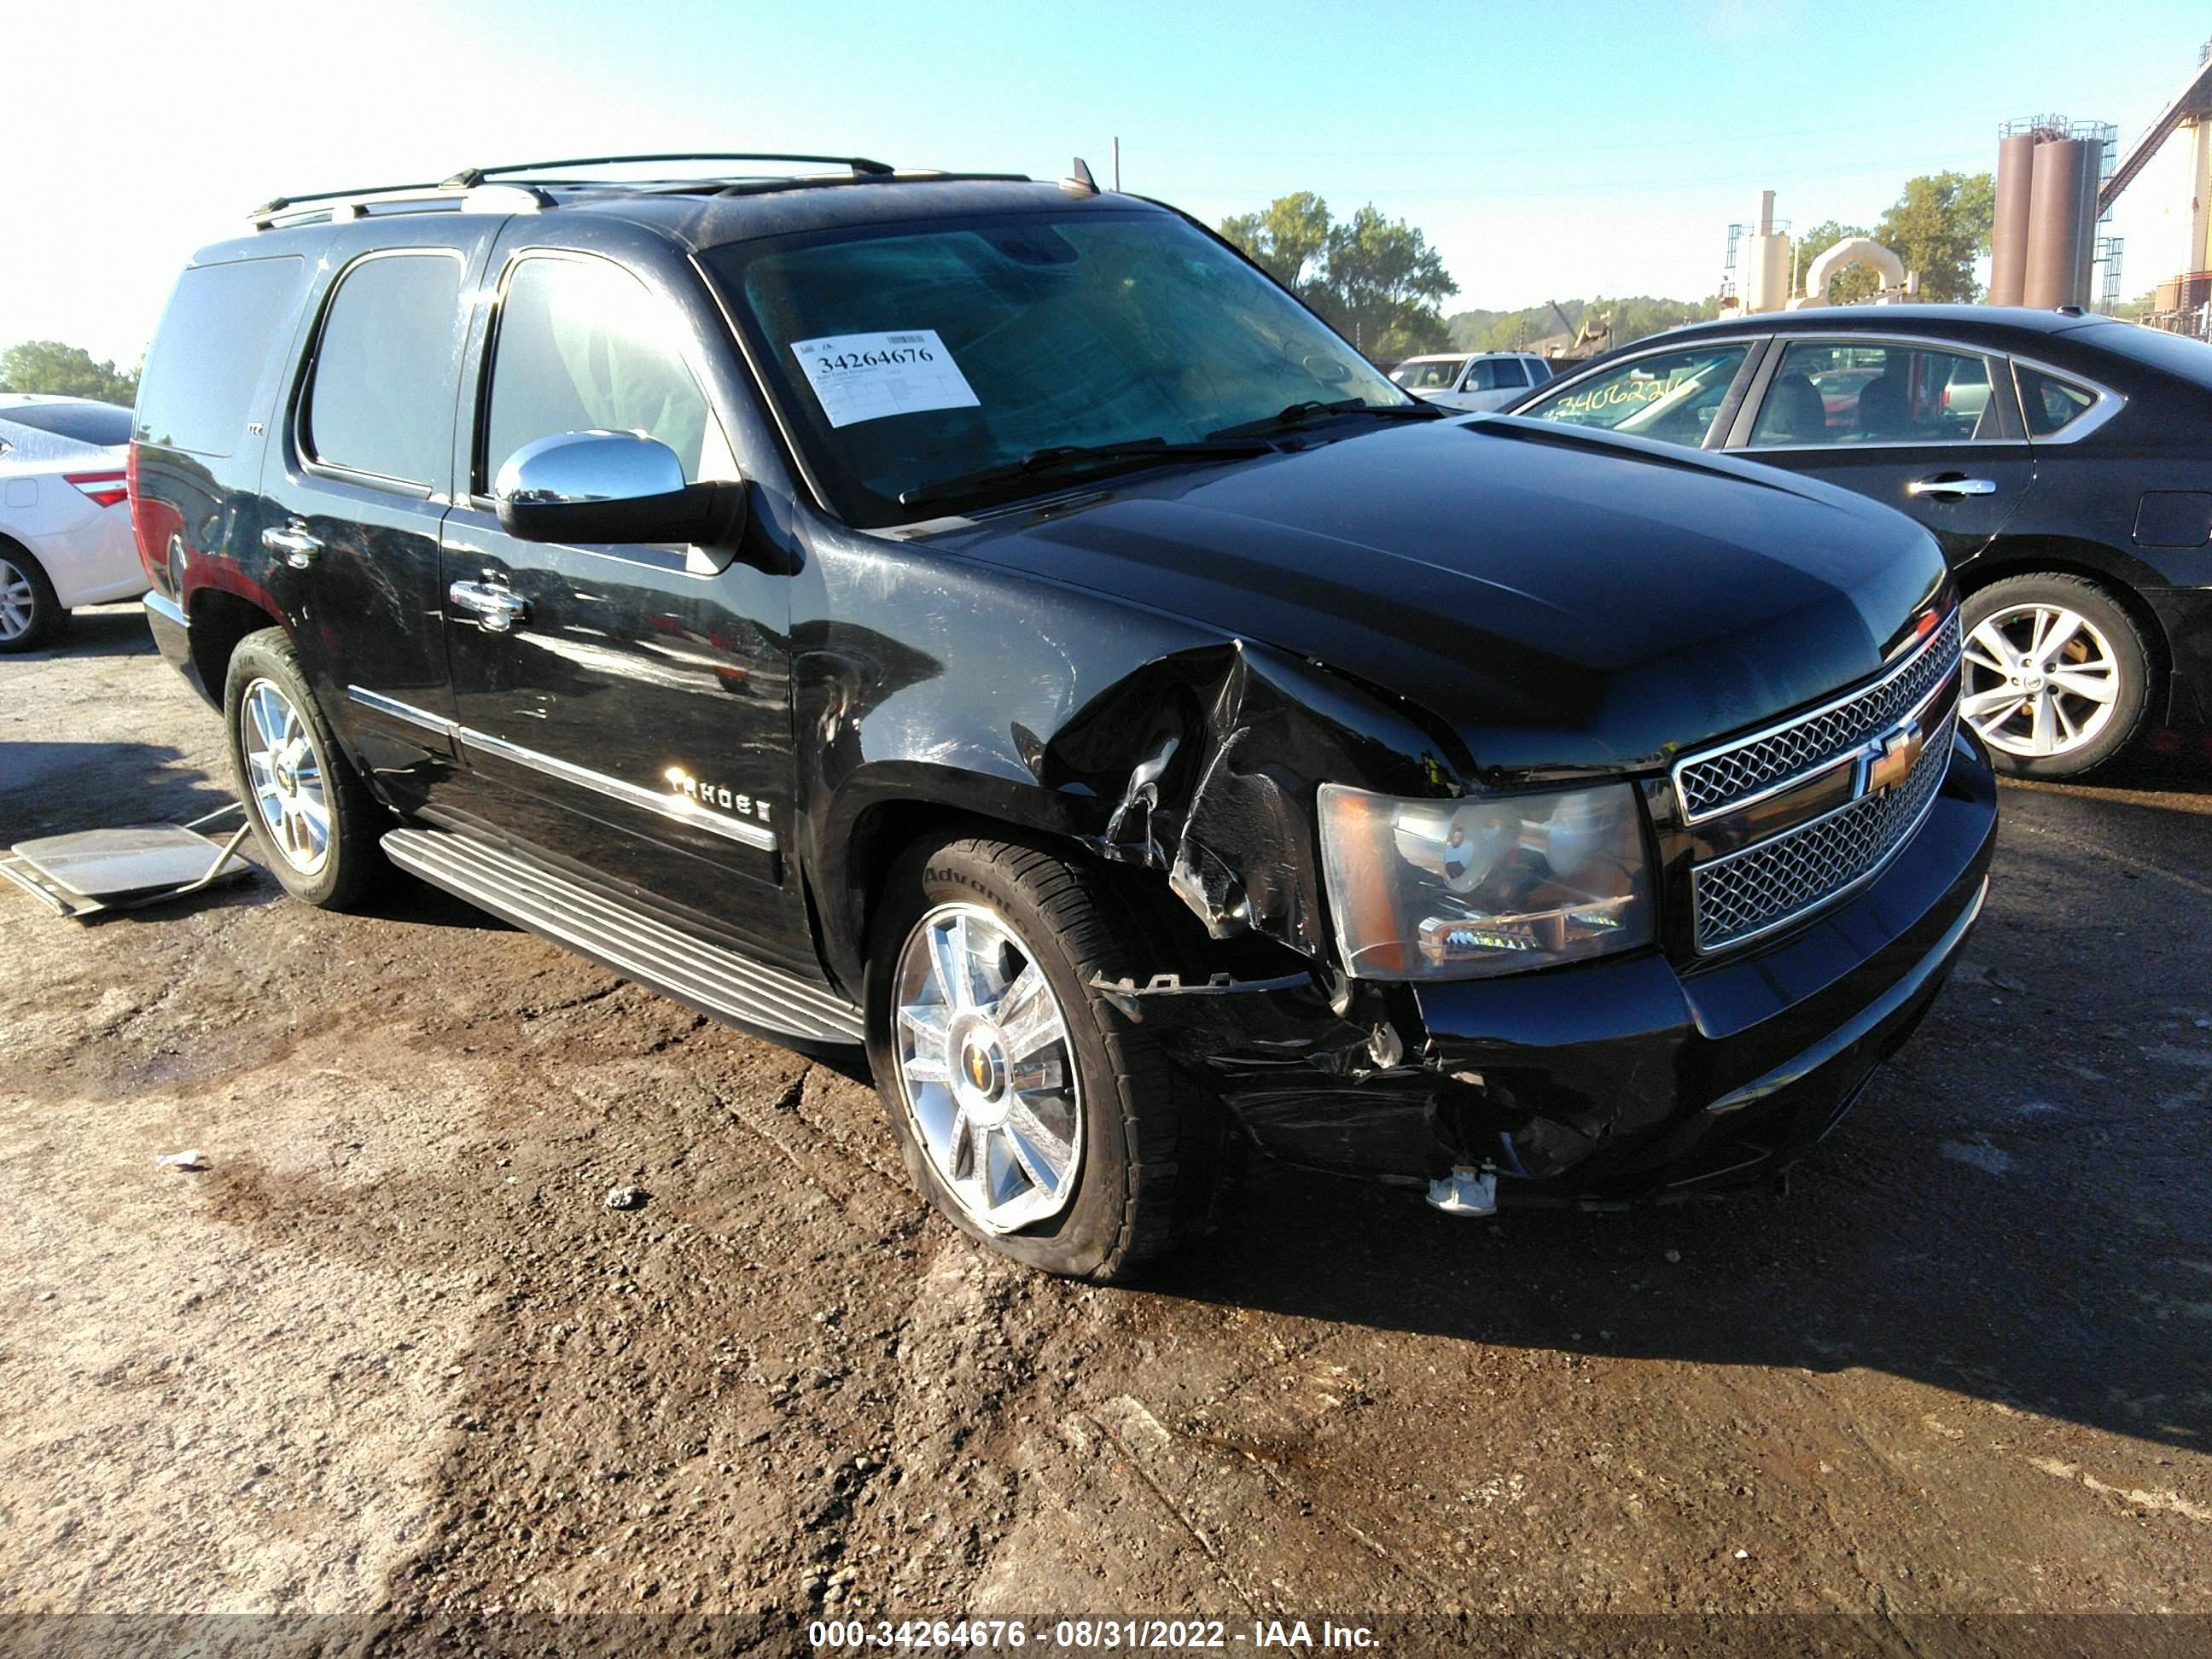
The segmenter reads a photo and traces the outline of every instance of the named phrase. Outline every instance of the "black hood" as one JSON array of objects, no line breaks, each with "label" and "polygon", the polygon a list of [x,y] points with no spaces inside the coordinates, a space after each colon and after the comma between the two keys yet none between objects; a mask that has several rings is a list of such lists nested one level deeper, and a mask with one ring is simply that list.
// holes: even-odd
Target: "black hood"
[{"label": "black hood", "polygon": [[1907,517],[1845,492],[1753,465],[1547,423],[1492,418],[1385,428],[1236,465],[1157,477],[952,533],[938,544],[1193,619],[1314,660],[1413,702],[1458,731],[1479,768],[1511,772],[1653,767],[1677,751],[1809,702],[1879,669],[1947,580],[1935,540]]}]

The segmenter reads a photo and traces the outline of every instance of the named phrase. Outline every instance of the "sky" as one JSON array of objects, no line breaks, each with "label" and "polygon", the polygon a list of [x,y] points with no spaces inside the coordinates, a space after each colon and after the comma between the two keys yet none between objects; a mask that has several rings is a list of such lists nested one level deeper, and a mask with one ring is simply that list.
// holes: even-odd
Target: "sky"
[{"label": "sky", "polygon": [[[1799,230],[1829,218],[1869,224],[1913,173],[1993,168],[1999,123],[2044,112],[2116,124],[2124,146],[2146,129],[2212,40],[2212,4],[2148,0],[1646,0],[1632,5],[1122,0],[1091,5],[720,0],[18,0],[0,29],[10,71],[0,203],[0,342],[56,337],[131,366],[142,353],[176,272],[195,247],[243,231],[245,211],[273,195],[443,177],[462,167],[580,155],[696,149],[861,153],[899,164],[1060,176],[1079,154],[1106,184],[1118,136],[1123,185],[1216,222],[1298,189],[1318,191],[1341,217],[1367,202],[1423,229],[1461,286],[1447,309],[1504,309],[1592,294],[1698,296],[1716,289],[1729,222],[1751,219],[1762,186]],[[2135,295],[2187,264],[2187,139],[2179,138],[2124,196],[2108,232],[2125,237],[2123,293]]]}]

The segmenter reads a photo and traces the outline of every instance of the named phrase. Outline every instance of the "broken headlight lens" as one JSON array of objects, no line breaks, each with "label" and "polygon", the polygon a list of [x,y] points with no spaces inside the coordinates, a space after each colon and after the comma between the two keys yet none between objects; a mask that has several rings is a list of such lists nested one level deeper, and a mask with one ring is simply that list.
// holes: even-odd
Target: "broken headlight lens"
[{"label": "broken headlight lens", "polygon": [[1354,977],[1389,980],[1451,980],[1521,971],[1636,948],[1649,944],[1655,933],[1650,886],[1634,791],[1626,783],[1569,791],[1479,799],[1399,799],[1334,784],[1320,789],[1321,835],[1325,872],[1343,961]]}]

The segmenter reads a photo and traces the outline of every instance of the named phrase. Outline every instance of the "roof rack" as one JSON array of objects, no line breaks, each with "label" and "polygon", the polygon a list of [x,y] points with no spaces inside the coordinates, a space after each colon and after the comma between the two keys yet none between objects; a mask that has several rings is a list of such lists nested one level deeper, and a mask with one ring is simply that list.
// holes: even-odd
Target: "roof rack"
[{"label": "roof rack", "polygon": [[434,184],[311,193],[297,197],[279,197],[253,210],[249,216],[256,231],[319,222],[337,222],[368,216],[377,209],[425,210],[451,204],[458,210],[507,213],[535,212],[551,204],[551,198],[540,190],[508,185],[459,187]]},{"label": "roof rack", "polygon": [[763,161],[788,164],[812,164],[847,167],[854,175],[890,176],[896,170],[889,164],[865,157],[786,153],[682,152],[658,154],[617,155],[554,160],[463,169],[443,182],[448,186],[467,186],[483,183],[494,176],[578,167],[683,161]]},{"label": "roof rack", "polygon": [[[451,204],[462,211],[534,212],[555,204],[545,191],[527,184],[490,182],[495,177],[583,167],[681,161],[736,161],[833,166],[847,169],[854,179],[898,177],[891,165],[864,157],[779,153],[697,152],[593,156],[465,168],[440,181],[344,189],[277,197],[253,210],[249,216],[257,231],[317,222],[336,222],[362,217],[380,208],[430,211]],[[734,181],[711,177],[695,181],[700,188]],[[573,184],[617,182],[574,179],[546,182]]]}]

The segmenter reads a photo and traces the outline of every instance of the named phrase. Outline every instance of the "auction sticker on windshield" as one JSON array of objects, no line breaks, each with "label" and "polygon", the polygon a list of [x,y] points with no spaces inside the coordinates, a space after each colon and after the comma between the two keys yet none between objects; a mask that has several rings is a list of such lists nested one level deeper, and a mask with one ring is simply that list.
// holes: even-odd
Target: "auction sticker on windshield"
[{"label": "auction sticker on windshield", "polygon": [[798,357],[832,428],[837,428],[903,413],[979,405],[979,400],[934,329],[908,331],[848,334],[793,342],[791,349]]}]

